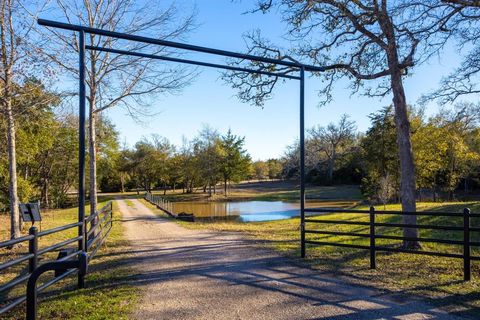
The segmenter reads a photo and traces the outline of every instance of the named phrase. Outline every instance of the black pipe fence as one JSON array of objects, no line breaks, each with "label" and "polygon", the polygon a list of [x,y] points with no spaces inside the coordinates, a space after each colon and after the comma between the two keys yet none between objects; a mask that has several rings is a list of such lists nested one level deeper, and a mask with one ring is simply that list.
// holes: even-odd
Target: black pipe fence
[{"label": "black pipe fence", "polygon": [[[25,292],[16,294],[17,290],[20,291],[21,287],[26,288],[26,282],[34,271],[43,264],[52,261],[49,257],[44,257],[49,253],[54,253],[68,247],[71,249],[67,255],[53,261],[67,261],[78,257],[83,251],[78,248],[83,247],[75,245],[73,250],[69,245],[75,244],[86,241],[86,249],[89,261],[94,257],[97,251],[104,243],[113,225],[113,219],[112,202],[108,202],[105,206],[85,219],[84,223],[78,222],[65,225],[39,232],[36,227],[29,228],[29,235],[6,241],[0,242],[0,249],[12,247],[19,244],[28,243],[28,252],[19,257],[3,261],[0,265],[0,272],[16,266],[19,270],[13,271],[18,274],[12,279],[0,284],[0,315],[7,312],[26,301],[27,298]],[[78,236],[57,242],[49,245],[43,248],[39,248],[39,239],[51,235],[58,234],[79,227],[86,230],[83,226],[94,220],[98,221],[94,224],[91,224],[88,230],[82,236]],[[37,293],[41,292],[56,283],[70,275],[79,271],[76,269],[70,269],[65,272],[45,282],[35,289]],[[5,256],[9,254],[5,252]],[[10,296],[12,292],[14,296]]]},{"label": "black pipe fence", "polygon": [[[376,269],[376,252],[394,252],[463,259],[463,266],[464,280],[468,282],[471,278],[471,261],[480,261],[480,256],[473,256],[471,247],[480,247],[480,241],[472,241],[472,234],[477,234],[476,240],[480,235],[480,227],[471,225],[472,218],[480,218],[480,214],[471,213],[469,209],[465,208],[462,213],[454,212],[411,212],[378,210],[371,206],[369,210],[361,210],[314,208],[305,208],[305,213],[320,214],[336,213],[365,215],[369,221],[321,219],[317,217],[306,218],[302,230],[302,248],[305,244],[331,246],[369,250],[370,260],[370,268]],[[376,217],[385,215],[402,216],[426,216],[438,218],[450,217],[459,218],[457,223],[427,224],[413,224],[389,222],[377,222]],[[378,226],[386,229],[401,228],[400,232],[405,228],[409,228],[421,230],[436,230],[454,233],[458,236],[447,239],[424,237],[410,237],[386,234],[378,232]],[[457,248],[451,252],[443,252],[412,249],[407,247],[378,245],[376,239],[398,240],[402,242],[425,242],[443,244]],[[369,238],[369,245],[351,243],[306,239],[307,234],[331,236],[341,236],[351,238]],[[368,233],[307,229],[307,224],[343,226],[341,225],[362,226],[368,229]],[[458,246],[462,248],[459,254]],[[453,240],[457,238],[462,240]]]}]

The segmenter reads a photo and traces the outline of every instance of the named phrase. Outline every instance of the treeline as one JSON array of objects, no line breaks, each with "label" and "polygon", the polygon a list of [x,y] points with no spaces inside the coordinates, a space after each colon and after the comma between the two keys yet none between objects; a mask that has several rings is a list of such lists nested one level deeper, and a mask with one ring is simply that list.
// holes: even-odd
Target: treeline
[{"label": "treeline", "polygon": [[[130,148],[121,146],[115,126],[106,118],[98,117],[96,121],[96,133],[98,165],[98,189],[104,192],[123,192],[128,190],[181,189],[188,194],[197,190],[212,194],[216,193],[219,185],[228,193],[228,184],[242,180],[287,179],[299,179],[299,147],[298,142],[288,146],[282,158],[263,161],[253,161],[245,148],[245,138],[233,134],[230,130],[223,134],[208,126],[203,127],[196,136],[189,140],[185,138],[180,146],[176,146],[157,134],[143,139]],[[366,133],[358,132],[355,122],[345,115],[336,123],[309,128],[306,141],[306,170],[308,182],[318,184],[360,184],[364,197],[374,203],[398,202],[400,184],[398,151],[393,108],[388,106],[370,116],[371,124]],[[40,82],[33,79],[17,90],[29,91],[30,95],[18,101],[16,107],[18,111],[17,146],[18,193],[21,202],[40,200],[43,207],[64,207],[75,198],[68,195],[76,193],[78,140],[77,116],[59,111],[60,96],[46,90]],[[476,190],[480,185],[480,104],[461,103],[451,110],[441,109],[437,114],[427,117],[421,109],[410,107],[409,114],[416,175],[417,199],[454,199],[458,191],[467,192]],[[8,211],[9,195],[8,154],[6,144],[0,144],[0,211]],[[5,137],[7,133],[6,118],[0,118],[0,134]]]},{"label": "treeline", "polygon": [[[399,202],[400,178],[400,167],[393,107],[387,107],[370,115],[371,127],[364,133],[358,132],[355,123],[345,115],[337,122],[324,127],[318,126],[310,129],[306,144],[306,162],[307,178],[309,182],[324,184],[336,184],[347,183],[360,184],[364,197],[373,203],[386,203],[392,201]],[[427,117],[421,109],[410,108],[409,113],[416,177],[417,199],[422,200],[427,198],[435,201],[439,199],[453,200],[458,189],[467,192],[479,188],[480,174],[480,104],[460,103],[452,110],[441,109],[437,114]],[[299,174],[298,155],[298,141],[288,148],[282,160],[284,178],[297,178]]]},{"label": "treeline", "polygon": [[255,177],[255,166],[252,162],[250,156],[244,148],[245,138],[233,134],[230,130],[223,135],[211,127],[205,126],[199,132],[197,136],[190,140],[184,139],[181,146],[172,145],[166,138],[154,134],[150,139],[145,138],[135,144],[133,148],[124,148],[112,151],[105,157],[99,154],[99,186],[102,191],[115,191],[164,189],[183,189],[183,192],[190,193],[194,192],[195,188],[200,188],[211,195],[217,192],[217,184],[222,183],[226,195],[229,183]]}]

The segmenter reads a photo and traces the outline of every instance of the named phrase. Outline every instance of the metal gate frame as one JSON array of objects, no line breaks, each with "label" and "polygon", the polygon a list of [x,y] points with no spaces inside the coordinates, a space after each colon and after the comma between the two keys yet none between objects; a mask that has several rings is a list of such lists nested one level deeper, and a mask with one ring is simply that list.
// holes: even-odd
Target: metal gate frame
[{"label": "metal gate frame", "polygon": [[[327,70],[322,67],[277,59],[258,56],[176,42],[169,41],[83,26],[42,19],[37,19],[38,24],[43,26],[78,32],[79,54],[79,171],[78,189],[79,199],[78,222],[81,223],[78,228],[78,235],[83,237],[78,243],[78,250],[85,252],[86,246],[85,227],[84,223],[85,217],[85,133],[86,96],[85,75],[85,50],[92,50],[147,58],[227,70],[258,74],[296,80],[300,81],[299,109],[300,123],[300,235],[301,257],[305,258],[305,72],[323,72]],[[197,52],[220,56],[267,63],[295,68],[299,75],[290,75],[271,72],[211,63],[194,60],[190,60],[108,48],[85,45],[85,34],[92,34],[148,44],[156,45]],[[78,287],[83,288],[85,284],[84,275],[78,274]]]}]

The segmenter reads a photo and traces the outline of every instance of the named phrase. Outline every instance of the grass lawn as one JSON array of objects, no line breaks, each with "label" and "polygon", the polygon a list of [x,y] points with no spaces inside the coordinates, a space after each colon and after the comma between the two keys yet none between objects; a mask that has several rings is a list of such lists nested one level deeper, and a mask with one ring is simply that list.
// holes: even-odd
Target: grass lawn
[{"label": "grass lawn", "polygon": [[[40,319],[127,319],[129,314],[137,299],[139,292],[137,288],[125,282],[125,278],[129,277],[132,273],[131,268],[121,261],[128,257],[124,252],[129,250],[128,244],[123,235],[123,228],[120,222],[120,214],[114,202],[113,227],[103,248],[99,250],[89,266],[89,272],[86,278],[86,289],[76,290],[77,276],[73,275],[48,288],[47,290],[40,294],[38,315]],[[77,208],[43,211],[42,231],[58,226],[74,222],[77,218]],[[43,238],[39,243],[39,248],[76,236],[77,228]],[[25,305],[23,304],[6,314],[2,315],[2,319],[23,319]],[[0,250],[1,258],[5,260],[27,251],[27,243],[13,251]],[[0,274],[0,282],[4,283],[20,272],[25,272],[26,263],[17,269],[9,268],[9,274]],[[0,216],[0,225],[5,227],[0,230],[0,240],[8,239],[8,216]],[[19,286],[12,292],[8,293],[9,296],[14,296],[25,292],[25,286]],[[41,278],[40,282],[48,281],[53,275],[45,274]],[[44,261],[56,257],[56,254],[45,257]],[[99,207],[104,205],[106,201],[100,203]],[[6,297],[2,296],[0,301]]]},{"label": "grass lawn", "polygon": [[[245,223],[230,221],[196,222],[192,223],[176,221],[186,228],[238,232],[242,232],[257,240],[260,245],[275,249],[286,255],[322,271],[334,273],[337,277],[344,277],[351,281],[384,290],[391,293],[402,293],[404,297],[413,294],[424,298],[452,312],[461,314],[478,315],[480,311],[480,262],[472,262],[472,281],[467,283],[463,282],[463,260],[457,259],[398,253],[377,253],[377,270],[369,270],[369,252],[364,250],[325,246],[307,246],[307,259],[301,260],[299,256],[299,218],[266,222]],[[480,202],[469,203],[418,203],[418,210],[429,211],[453,211],[460,212],[466,205],[474,212],[480,212]],[[309,223],[306,229],[368,233],[368,226],[358,226],[317,224]],[[368,245],[368,238],[308,234],[306,239]],[[422,216],[418,222],[423,224],[462,225],[462,218]],[[436,230],[421,230],[419,236],[444,239],[462,239],[462,232],[448,232]],[[422,243],[423,250],[462,253],[462,247],[429,243]],[[321,219],[368,221],[368,216],[356,214],[327,214]],[[399,228],[377,228],[378,233],[393,235],[401,235]],[[400,216],[377,216],[377,222],[401,222]],[[377,244],[391,246],[398,245],[397,241],[377,239]],[[472,226],[480,226],[480,218],[472,218]],[[387,205],[387,210],[400,210],[399,205]],[[472,241],[480,241],[480,234],[472,234]],[[480,248],[472,249],[474,255],[480,256]],[[356,208],[366,209],[360,206]]]}]

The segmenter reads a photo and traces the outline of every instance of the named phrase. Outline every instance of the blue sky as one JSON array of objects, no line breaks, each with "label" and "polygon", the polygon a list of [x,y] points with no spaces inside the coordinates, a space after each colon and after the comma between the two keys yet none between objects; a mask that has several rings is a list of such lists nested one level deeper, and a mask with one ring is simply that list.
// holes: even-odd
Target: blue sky
[{"label": "blue sky", "polygon": [[[223,132],[231,128],[234,133],[246,137],[246,147],[254,159],[265,159],[281,156],[287,145],[292,143],[299,135],[298,82],[292,79],[276,88],[274,98],[267,102],[263,109],[239,102],[235,96],[236,92],[219,79],[220,74],[218,70],[201,68],[199,77],[180,94],[161,97],[152,103],[152,109],[159,114],[141,124],[135,123],[122,109],[114,109],[107,112],[108,116],[113,120],[120,132],[122,142],[132,145],[141,138],[155,133],[167,137],[173,144],[180,144],[183,136],[191,139],[205,123]],[[252,6],[252,1],[225,1],[197,0],[182,2],[186,9],[196,5],[198,13],[197,20],[199,26],[189,37],[188,41],[193,44],[240,52],[246,50],[241,34],[257,28],[274,43],[285,43],[282,38],[285,28],[277,14],[241,14]],[[350,92],[345,83],[339,83],[336,88],[333,102],[326,106],[319,108],[316,90],[320,87],[318,80],[308,78],[306,86],[306,127],[318,124],[325,125],[338,120],[341,114],[346,113],[357,122],[358,130],[367,130],[369,123],[367,115],[390,103],[392,97],[387,97],[382,100],[355,96],[351,97]],[[413,76],[406,79],[405,85],[408,102],[413,105],[420,95],[435,88],[440,78],[451,70],[460,62],[458,56],[453,49],[447,49],[441,60],[434,58],[427,64],[415,69]],[[428,112],[433,113],[439,107],[431,103],[428,107]],[[210,60],[212,58],[198,55],[194,57]]]}]

